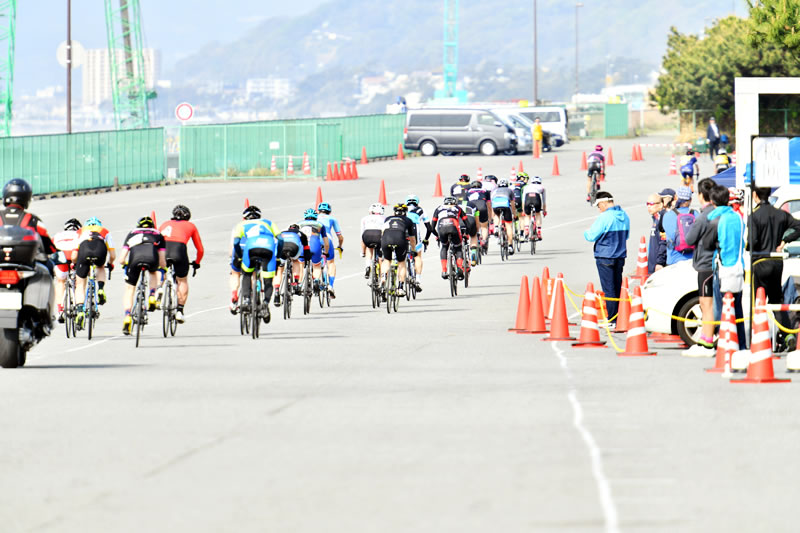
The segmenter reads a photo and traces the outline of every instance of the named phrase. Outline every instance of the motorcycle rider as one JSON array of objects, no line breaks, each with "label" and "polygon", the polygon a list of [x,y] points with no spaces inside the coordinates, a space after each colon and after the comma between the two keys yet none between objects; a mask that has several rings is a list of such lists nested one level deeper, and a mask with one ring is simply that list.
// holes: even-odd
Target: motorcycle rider
[{"label": "motorcycle rider", "polygon": [[[28,182],[19,178],[15,178],[8,181],[3,188],[3,207],[0,211],[0,222],[4,225],[20,226],[31,230],[37,233],[41,239],[44,253],[49,255],[58,252],[44,224],[38,216],[27,211],[32,198],[32,188]],[[52,264],[48,263],[48,270],[52,270]]]}]

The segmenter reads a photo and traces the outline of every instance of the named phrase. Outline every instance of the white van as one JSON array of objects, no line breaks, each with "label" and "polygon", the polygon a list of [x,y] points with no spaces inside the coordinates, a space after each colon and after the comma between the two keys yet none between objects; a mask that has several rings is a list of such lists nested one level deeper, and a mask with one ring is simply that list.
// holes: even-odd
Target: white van
[{"label": "white van", "polygon": [[543,129],[550,132],[561,136],[565,142],[569,142],[568,133],[568,121],[566,109],[562,107],[552,106],[544,107],[522,107],[516,108],[516,112],[528,118],[533,122],[538,117]]}]

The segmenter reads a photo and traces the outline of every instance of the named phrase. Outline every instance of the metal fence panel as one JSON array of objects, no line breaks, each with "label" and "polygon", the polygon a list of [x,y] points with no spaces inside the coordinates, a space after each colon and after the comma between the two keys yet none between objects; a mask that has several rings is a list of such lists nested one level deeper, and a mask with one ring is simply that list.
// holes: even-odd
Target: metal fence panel
[{"label": "metal fence panel", "polygon": [[621,137],[629,135],[629,124],[628,103],[623,104],[604,104],[603,137]]}]

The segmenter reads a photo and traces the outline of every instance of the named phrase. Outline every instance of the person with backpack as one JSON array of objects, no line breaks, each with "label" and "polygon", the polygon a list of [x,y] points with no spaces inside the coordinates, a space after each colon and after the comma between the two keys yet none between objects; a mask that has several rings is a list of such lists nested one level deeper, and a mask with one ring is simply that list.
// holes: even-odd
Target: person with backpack
[{"label": "person with backpack", "polygon": [[674,208],[665,212],[662,221],[667,248],[667,255],[666,262],[667,266],[692,258],[694,247],[687,242],[686,237],[698,213],[690,208],[692,197],[692,190],[686,186],[680,186],[677,192],[677,200]]}]

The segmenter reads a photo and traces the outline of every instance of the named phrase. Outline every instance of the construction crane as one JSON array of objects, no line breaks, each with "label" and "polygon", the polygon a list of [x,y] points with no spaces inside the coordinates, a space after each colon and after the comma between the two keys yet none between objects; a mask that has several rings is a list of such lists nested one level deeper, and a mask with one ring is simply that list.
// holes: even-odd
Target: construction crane
[{"label": "construction crane", "polygon": [[443,98],[455,98],[458,66],[458,0],[445,0],[444,11],[443,64],[444,86]]},{"label": "construction crane", "polygon": [[12,113],[13,77],[14,69],[16,0],[0,0],[0,137],[10,136]]},{"label": "construction crane", "polygon": [[118,8],[114,6],[115,0],[105,0],[106,23],[113,103],[116,127],[119,130],[125,130],[149,127],[148,99],[154,97],[154,93],[148,93],[146,86],[139,0],[118,0]]}]

